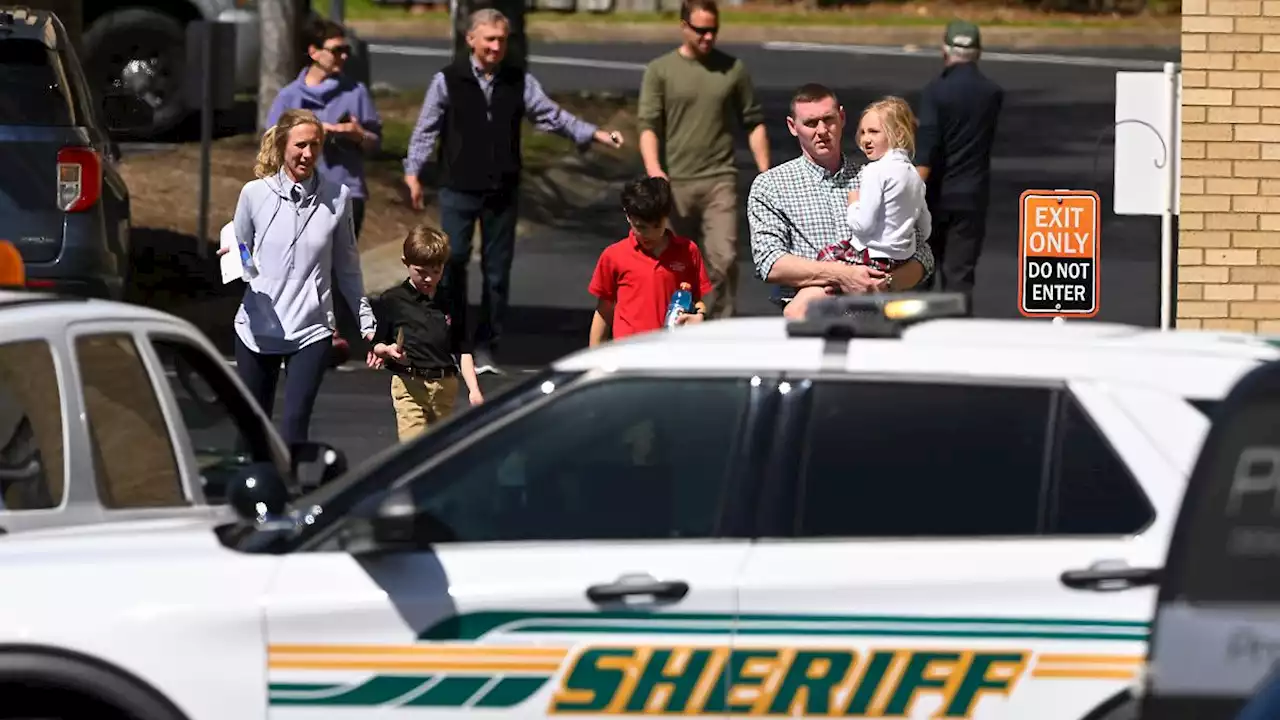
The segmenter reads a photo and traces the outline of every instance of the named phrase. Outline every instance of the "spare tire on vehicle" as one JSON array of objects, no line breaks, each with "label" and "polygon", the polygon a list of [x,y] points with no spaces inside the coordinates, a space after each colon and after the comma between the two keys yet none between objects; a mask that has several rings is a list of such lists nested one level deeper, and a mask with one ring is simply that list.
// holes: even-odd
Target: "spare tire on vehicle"
[{"label": "spare tire on vehicle", "polygon": [[100,98],[131,93],[151,107],[153,112],[116,117],[106,116],[104,120],[111,132],[137,139],[151,138],[172,129],[184,120],[188,111],[182,89],[186,60],[186,30],[179,19],[146,8],[128,8],[109,12],[97,18],[85,31],[83,38],[84,56],[81,60],[90,83]]}]

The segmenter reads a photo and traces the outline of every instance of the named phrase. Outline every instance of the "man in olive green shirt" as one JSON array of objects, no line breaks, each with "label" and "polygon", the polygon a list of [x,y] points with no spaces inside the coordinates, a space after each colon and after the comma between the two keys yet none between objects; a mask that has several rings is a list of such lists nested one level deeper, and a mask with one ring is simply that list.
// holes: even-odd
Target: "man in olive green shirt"
[{"label": "man in olive green shirt", "polygon": [[763,113],[744,63],[714,47],[720,26],[716,0],[685,0],[681,10],[683,43],[678,48],[651,61],[644,74],[639,103],[640,148],[647,175],[667,177],[671,184],[675,208],[671,221],[674,232],[699,241],[714,290],[709,317],[727,317],[733,314],[738,276],[738,219],[737,170],[734,163],[734,138],[731,127],[736,117],[742,124],[759,173],[769,169],[769,151]]}]

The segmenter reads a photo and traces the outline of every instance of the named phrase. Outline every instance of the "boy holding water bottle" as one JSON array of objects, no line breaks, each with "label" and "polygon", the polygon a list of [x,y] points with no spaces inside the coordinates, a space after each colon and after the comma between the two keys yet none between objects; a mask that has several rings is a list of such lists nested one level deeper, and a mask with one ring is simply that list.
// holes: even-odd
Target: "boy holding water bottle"
[{"label": "boy holding water bottle", "polygon": [[661,177],[648,177],[628,183],[621,192],[622,209],[630,228],[629,236],[603,249],[587,290],[598,299],[589,335],[589,346],[596,346],[609,339],[617,340],[630,335],[662,329],[674,295],[685,284],[692,301],[690,312],[680,312],[673,322],[678,325],[704,321],[706,308],[702,298],[712,290],[700,251],[692,240],[674,234],[668,227],[668,219],[674,209],[669,181]]}]

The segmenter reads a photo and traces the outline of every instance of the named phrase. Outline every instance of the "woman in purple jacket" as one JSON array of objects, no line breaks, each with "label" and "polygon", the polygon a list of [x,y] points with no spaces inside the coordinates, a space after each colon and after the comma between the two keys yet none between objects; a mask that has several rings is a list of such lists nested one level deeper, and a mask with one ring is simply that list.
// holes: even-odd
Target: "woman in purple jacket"
[{"label": "woman in purple jacket", "polygon": [[367,192],[364,174],[364,156],[380,148],[382,124],[369,90],[364,84],[343,76],[342,71],[351,51],[342,26],[322,18],[314,18],[305,31],[311,63],[302,70],[296,79],[281,89],[268,113],[267,127],[274,125],[282,113],[289,109],[304,109],[314,112],[324,124],[326,141],[319,170],[327,177],[350,188],[357,236],[360,232]]},{"label": "woman in purple jacket", "polygon": [[[310,110],[322,121],[326,140],[317,169],[327,178],[349,188],[355,235],[359,238],[368,195],[364,171],[365,155],[377,151],[381,144],[382,124],[369,90],[364,84],[343,76],[342,71],[352,51],[343,27],[327,19],[313,18],[305,32],[310,64],[300,72],[296,79],[281,89],[268,112],[266,126],[274,126],[284,111],[291,109]],[[341,364],[349,356],[349,346],[335,331],[333,365]],[[355,322],[346,311],[347,303],[338,302],[339,327],[354,328]]]}]

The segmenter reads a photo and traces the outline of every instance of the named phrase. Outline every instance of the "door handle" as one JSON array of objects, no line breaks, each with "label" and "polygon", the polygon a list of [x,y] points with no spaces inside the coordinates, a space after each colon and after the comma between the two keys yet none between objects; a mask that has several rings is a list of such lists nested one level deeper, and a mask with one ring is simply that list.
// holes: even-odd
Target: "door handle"
[{"label": "door handle", "polygon": [[1152,567],[1109,566],[1099,563],[1086,569],[1068,570],[1060,574],[1060,582],[1066,587],[1078,590],[1089,590],[1103,592],[1111,592],[1159,584],[1162,568]]},{"label": "door handle", "polygon": [[624,577],[612,583],[592,585],[586,591],[587,596],[593,603],[600,604],[619,601],[629,597],[645,595],[652,596],[657,600],[674,601],[684,598],[690,589],[688,583],[681,581],[660,581],[648,576]]}]

